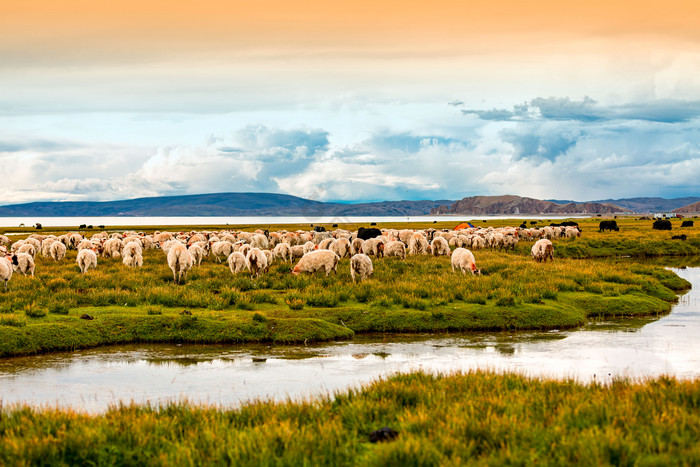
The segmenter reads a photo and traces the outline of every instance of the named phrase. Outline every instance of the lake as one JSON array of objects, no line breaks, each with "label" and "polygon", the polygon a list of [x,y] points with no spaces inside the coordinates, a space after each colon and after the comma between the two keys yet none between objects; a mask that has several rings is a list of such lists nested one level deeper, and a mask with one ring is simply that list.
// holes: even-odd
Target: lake
[{"label": "lake", "polygon": [[577,330],[538,332],[357,336],[353,341],[291,346],[253,345],[236,346],[158,345],[130,345],[0,360],[0,396],[2,404],[23,403],[38,405],[57,405],[98,413],[117,402],[159,403],[182,399],[232,407],[256,398],[284,399],[310,397],[360,385],[390,374],[415,370],[446,372],[484,369],[519,372],[528,375],[609,383],[615,378],[641,378],[669,375],[679,378],[696,378],[700,376],[700,289],[700,267],[673,270],[693,284],[693,289],[681,297],[669,315],[659,318],[594,321]]},{"label": "lake", "polygon": [[31,227],[38,223],[45,227],[69,227],[76,228],[81,225],[130,226],[227,225],[257,225],[306,224],[336,224],[348,223],[352,224],[378,222],[383,223],[398,223],[402,222],[417,223],[452,221],[456,224],[469,220],[517,219],[521,220],[582,218],[582,216],[562,216],[546,215],[539,216],[514,214],[501,216],[398,216],[386,217],[379,216],[347,217],[340,216],[328,217],[314,217],[298,216],[282,217],[262,216],[240,217],[121,217],[117,216],[107,217],[0,217],[0,227],[18,227],[22,226]]}]

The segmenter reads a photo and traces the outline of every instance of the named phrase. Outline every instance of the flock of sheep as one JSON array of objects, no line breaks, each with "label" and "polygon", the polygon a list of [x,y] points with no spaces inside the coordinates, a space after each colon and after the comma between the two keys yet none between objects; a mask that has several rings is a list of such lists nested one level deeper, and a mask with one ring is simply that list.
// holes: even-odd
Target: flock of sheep
[{"label": "flock of sheep", "polygon": [[530,253],[535,261],[553,260],[553,245],[551,240],[555,238],[581,236],[577,227],[550,227],[528,229],[522,227],[470,228],[452,231],[431,229],[423,230],[360,229],[354,232],[338,229],[332,232],[320,231],[276,231],[258,230],[254,232],[230,231],[155,232],[152,236],[135,232],[113,233],[101,232],[86,238],[76,232],[59,236],[33,234],[24,239],[13,242],[6,236],[0,235],[0,277],[6,288],[14,270],[33,277],[35,268],[34,258],[39,252],[44,257],[59,261],[65,258],[68,249],[78,250],[76,262],[82,274],[97,267],[98,257],[120,259],[126,267],[137,268],[143,266],[143,249],[160,249],[164,252],[175,283],[184,281],[189,270],[208,256],[219,262],[225,259],[232,275],[247,270],[254,278],[267,271],[273,262],[289,262],[290,266],[296,261],[291,274],[324,272],[326,276],[332,271],[336,272],[339,260],[345,257],[350,257],[350,271],[353,281],[367,279],[373,272],[372,256],[378,258],[395,256],[404,259],[409,255],[451,256],[452,270],[480,274],[472,251],[484,248],[513,249],[519,241],[535,241]]}]

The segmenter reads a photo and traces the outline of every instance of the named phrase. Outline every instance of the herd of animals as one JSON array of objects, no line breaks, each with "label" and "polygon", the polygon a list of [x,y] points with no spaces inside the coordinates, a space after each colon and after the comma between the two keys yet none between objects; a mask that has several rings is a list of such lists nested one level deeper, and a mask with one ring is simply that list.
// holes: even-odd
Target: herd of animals
[{"label": "herd of animals", "polygon": [[324,272],[326,276],[332,271],[336,273],[339,259],[350,257],[350,271],[353,281],[366,279],[373,274],[372,258],[397,257],[405,259],[407,255],[451,256],[452,271],[479,273],[473,251],[485,248],[502,249],[514,249],[518,241],[534,241],[531,251],[534,261],[554,260],[552,239],[563,237],[576,237],[582,235],[577,225],[565,225],[531,228],[521,227],[479,228],[470,227],[458,230],[397,230],[360,227],[356,232],[338,229],[331,232],[319,227],[312,231],[277,231],[259,230],[252,232],[225,230],[221,231],[161,232],[157,231],[151,235],[136,232],[110,233],[102,231],[87,238],[78,233],[70,233],[58,236],[33,234],[23,239],[12,242],[8,237],[0,235],[0,276],[6,291],[13,272],[34,276],[35,256],[39,254],[58,262],[64,259],[68,249],[77,250],[76,262],[82,274],[97,267],[98,257],[120,259],[126,267],[137,268],[143,266],[143,249],[161,249],[173,274],[174,283],[183,283],[190,268],[199,266],[204,258],[210,257],[214,261],[226,260],[233,275],[248,270],[252,278],[267,272],[272,262],[290,262],[292,274]]}]

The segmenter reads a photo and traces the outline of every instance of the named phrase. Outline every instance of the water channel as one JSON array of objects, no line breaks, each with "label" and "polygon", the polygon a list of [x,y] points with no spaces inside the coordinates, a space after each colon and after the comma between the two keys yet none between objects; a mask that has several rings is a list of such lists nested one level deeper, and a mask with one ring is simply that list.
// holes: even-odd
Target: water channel
[{"label": "water channel", "polygon": [[0,401],[5,405],[21,402],[32,405],[70,407],[91,412],[99,412],[120,401],[155,404],[184,399],[230,407],[258,397],[278,400],[305,398],[358,386],[386,375],[414,370],[437,372],[467,371],[475,368],[518,372],[526,375],[606,382],[619,377],[637,379],[665,375],[681,378],[700,377],[700,267],[673,270],[693,284],[693,289],[681,297],[670,314],[660,318],[630,319],[592,322],[580,329],[540,332],[357,336],[353,341],[297,346],[248,345],[244,346],[130,345],[0,360]]}]

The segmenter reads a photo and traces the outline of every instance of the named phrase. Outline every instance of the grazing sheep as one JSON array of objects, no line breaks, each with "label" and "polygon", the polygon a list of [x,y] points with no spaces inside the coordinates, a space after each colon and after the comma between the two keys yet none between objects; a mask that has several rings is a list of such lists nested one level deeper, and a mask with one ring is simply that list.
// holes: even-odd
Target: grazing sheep
[{"label": "grazing sheep", "polygon": [[313,250],[303,256],[292,270],[292,274],[295,275],[305,272],[313,273],[324,269],[327,277],[331,270],[337,273],[337,266],[339,259],[338,255],[329,250]]},{"label": "grazing sheep", "polygon": [[91,249],[83,249],[78,252],[76,261],[80,269],[83,274],[87,273],[91,269],[96,269],[97,263],[97,257],[95,252]]},{"label": "grazing sheep", "polygon": [[47,237],[46,239],[42,241],[40,250],[42,255],[42,257],[47,258],[45,257],[50,257],[50,247],[53,243],[57,241],[56,238],[51,237]]},{"label": "grazing sheep", "polygon": [[221,256],[228,258],[233,251],[233,245],[226,241],[218,241],[211,244],[211,253],[216,259],[220,264],[221,260]]},{"label": "grazing sheep", "polygon": [[203,248],[201,247],[199,243],[194,243],[189,246],[188,250],[192,256],[193,262],[193,266],[200,266],[202,260],[205,255]]},{"label": "grazing sheep", "polygon": [[546,262],[548,258],[553,261],[553,245],[551,241],[547,239],[540,239],[532,246],[531,253],[534,260],[538,262]]},{"label": "grazing sheep", "polygon": [[62,242],[58,241],[52,243],[49,248],[49,252],[51,257],[54,261],[61,261],[66,255],[67,248]]},{"label": "grazing sheep", "polygon": [[376,237],[364,241],[362,245],[362,252],[366,255],[373,255],[379,258],[384,257],[384,247],[385,243],[378,237]]},{"label": "grazing sheep", "polygon": [[35,257],[37,250],[34,245],[29,243],[26,243],[17,249],[17,254],[21,253],[28,254],[33,258]]},{"label": "grazing sheep", "polygon": [[137,242],[129,242],[124,246],[122,263],[128,267],[136,268],[134,267],[142,267],[143,264],[142,249]]},{"label": "grazing sheep", "polygon": [[318,245],[318,249],[329,249],[330,245],[336,240],[332,238],[325,238],[319,242]]},{"label": "grazing sheep", "polygon": [[255,234],[257,235],[253,235],[250,241],[250,245],[261,250],[265,250],[268,249],[269,243],[268,239],[265,235],[261,234]]},{"label": "grazing sheep", "polygon": [[0,235],[0,245],[2,246],[6,246],[11,244],[12,243],[8,236],[2,235]]},{"label": "grazing sheep", "polygon": [[364,240],[359,238],[356,238],[351,241],[351,253],[352,255],[357,254],[362,252],[362,248],[363,246]]},{"label": "grazing sheep", "polygon": [[303,244],[304,254],[305,254],[311,251],[316,250],[316,246],[312,241],[308,241]]},{"label": "grazing sheep", "polygon": [[371,260],[368,255],[362,254],[357,254],[352,257],[350,261],[350,270],[351,276],[354,283],[356,281],[356,277],[359,276],[359,280],[362,281],[367,278],[373,274],[373,265]]},{"label": "grazing sheep", "polygon": [[10,252],[14,254],[15,253],[19,250],[19,248],[25,245],[25,240],[18,240],[11,245]]},{"label": "grazing sheep", "polygon": [[0,278],[4,283],[4,290],[7,291],[8,289],[8,283],[12,276],[13,272],[13,266],[15,265],[16,257],[5,254],[0,257]]},{"label": "grazing sheep", "polygon": [[338,238],[331,243],[328,248],[329,250],[335,252],[341,259],[347,256],[351,256],[351,244],[349,240],[345,238]]},{"label": "grazing sheep", "polygon": [[577,227],[573,226],[566,226],[564,231],[563,233],[564,237],[569,238],[574,238],[582,236],[580,231]]},{"label": "grazing sheep", "polygon": [[430,247],[426,238],[422,234],[418,233],[414,233],[410,238],[408,244],[408,255],[429,254],[430,252]]},{"label": "grazing sheep", "polygon": [[83,236],[77,233],[73,233],[68,236],[68,239],[69,243],[67,246],[71,249],[77,249],[77,245],[83,240]]},{"label": "grazing sheep", "polygon": [[93,244],[91,240],[85,239],[81,241],[76,245],[76,249],[79,251],[83,249],[93,249],[95,245]]},{"label": "grazing sheep", "polygon": [[303,257],[306,252],[305,249],[303,245],[295,245],[290,247],[291,255],[291,260],[290,262],[302,257]]},{"label": "grazing sheep", "polygon": [[436,236],[431,243],[431,251],[434,256],[440,256],[444,255],[445,256],[450,255],[450,249],[448,241],[444,238],[440,236]]},{"label": "grazing sheep", "polygon": [[267,272],[268,269],[267,258],[263,252],[263,251],[258,248],[251,248],[248,252],[246,256],[246,266],[251,273],[251,278],[257,277],[263,272]]},{"label": "grazing sheep", "polygon": [[486,248],[487,242],[486,244],[486,239],[483,237],[478,235],[474,235],[471,239],[470,245],[472,249],[482,249]]},{"label": "grazing sheep", "polygon": [[284,261],[290,260],[289,261],[291,265],[292,259],[292,248],[286,243],[282,242],[277,244],[272,250],[272,254],[275,259],[280,259]]},{"label": "grazing sheep", "polygon": [[111,258],[116,259],[120,258],[123,250],[123,243],[121,239],[117,238],[112,238],[105,241],[102,246],[102,256],[106,258]]},{"label": "grazing sheep", "polygon": [[384,250],[384,256],[389,257],[394,256],[399,257],[404,261],[406,257],[406,247],[404,243],[400,241],[391,241],[385,245]]},{"label": "grazing sheep", "polygon": [[34,275],[35,265],[33,256],[27,253],[18,253],[13,256],[13,261],[14,269],[24,275],[30,274],[33,278]]},{"label": "grazing sheep", "polygon": [[250,251],[252,247],[250,244],[242,243],[238,242],[235,246],[234,244],[234,250],[232,251],[238,251],[242,253],[243,255],[247,256],[248,252]]},{"label": "grazing sheep", "polygon": [[238,252],[232,252],[227,259],[227,260],[231,273],[235,275],[239,272],[244,270],[246,267],[246,257],[242,253]]},{"label": "grazing sheep", "polygon": [[475,259],[473,253],[469,250],[460,247],[454,250],[452,254],[451,259],[452,270],[454,273],[456,268],[460,269],[464,275],[468,269],[473,275],[481,275],[481,270],[476,268]]},{"label": "grazing sheep", "polygon": [[192,266],[193,261],[191,256],[185,245],[176,241],[171,246],[167,255],[167,262],[173,273],[174,282],[178,284],[186,279],[187,273]]},{"label": "grazing sheep", "polygon": [[269,250],[262,250],[266,258],[267,262],[267,268],[266,272],[272,264],[274,260],[274,257],[271,251]]}]

